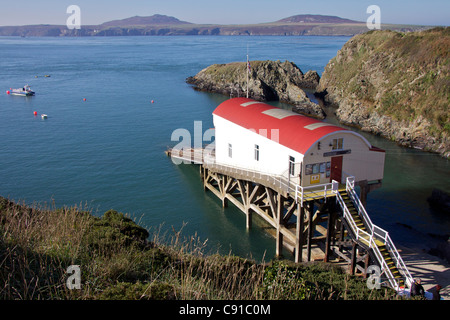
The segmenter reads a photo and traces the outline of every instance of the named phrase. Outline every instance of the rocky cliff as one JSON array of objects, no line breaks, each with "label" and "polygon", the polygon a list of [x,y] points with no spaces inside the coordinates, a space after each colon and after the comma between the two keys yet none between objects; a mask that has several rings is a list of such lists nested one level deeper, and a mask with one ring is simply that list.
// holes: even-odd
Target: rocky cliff
[{"label": "rocky cliff", "polygon": [[450,124],[449,119],[450,89],[450,28],[437,28],[421,32],[401,33],[389,31],[373,31],[351,38],[328,64],[323,72],[317,91],[323,94],[327,102],[335,104],[338,108],[336,113],[339,120],[346,124],[358,126],[363,130],[384,136],[406,146],[440,153],[445,157],[450,157]]},{"label": "rocky cliff", "polygon": [[[320,106],[312,102],[306,95],[302,88],[314,90],[318,85],[320,78],[316,71],[308,71],[305,75],[294,63],[287,61],[283,62],[277,61],[250,61],[250,68],[248,72],[248,87],[249,97],[261,101],[279,101],[289,103],[295,106],[294,111],[320,118],[324,118],[324,114]],[[235,62],[227,64],[218,64],[212,65],[200,71],[197,75],[187,78],[186,81],[194,86],[198,90],[219,93],[233,97],[246,96],[247,92],[247,64],[244,62]]]}]

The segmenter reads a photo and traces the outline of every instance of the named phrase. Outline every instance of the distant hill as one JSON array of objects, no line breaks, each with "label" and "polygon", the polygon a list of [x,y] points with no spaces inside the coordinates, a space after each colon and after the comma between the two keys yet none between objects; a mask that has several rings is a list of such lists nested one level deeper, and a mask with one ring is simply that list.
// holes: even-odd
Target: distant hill
[{"label": "distant hill", "polygon": [[296,15],[276,21],[278,23],[331,23],[335,24],[344,23],[362,23],[357,21],[341,18],[336,16],[320,15],[312,15],[306,14],[308,15]]},{"label": "distant hill", "polygon": [[[19,36],[23,37],[46,36],[126,36],[198,35],[259,35],[292,36],[317,35],[330,36],[351,36],[367,32],[368,30],[365,22],[359,22],[334,16],[318,15],[296,15],[270,23],[235,25],[196,24],[180,20],[170,16],[157,14],[145,17],[136,16],[120,20],[109,21],[98,25],[82,25],[80,29],[69,29],[64,25],[42,25],[10,26],[0,27],[0,36]],[[422,30],[432,28],[428,26],[396,25],[383,25],[381,29],[386,29],[403,32]]]},{"label": "distant hill", "polygon": [[133,26],[156,25],[174,25],[191,24],[190,22],[182,21],[174,17],[163,15],[156,14],[152,16],[140,17],[142,16],[136,16],[120,20],[115,20],[103,23],[103,24],[99,25],[105,27],[112,26]]}]

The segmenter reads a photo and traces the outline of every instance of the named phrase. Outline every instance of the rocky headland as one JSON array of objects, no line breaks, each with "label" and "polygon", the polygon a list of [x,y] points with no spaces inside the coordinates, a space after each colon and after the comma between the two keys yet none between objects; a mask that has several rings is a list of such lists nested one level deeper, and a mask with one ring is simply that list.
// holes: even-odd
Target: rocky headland
[{"label": "rocky headland", "polygon": [[253,99],[261,101],[279,101],[292,104],[294,111],[323,119],[325,115],[321,107],[309,99],[303,89],[315,90],[319,83],[320,78],[316,71],[309,71],[304,74],[294,63],[287,61],[250,61],[250,67],[247,72],[247,62],[236,62],[225,64],[214,64],[202,70],[197,74],[186,79],[187,83],[192,84],[196,90],[218,93],[234,97],[247,96],[247,73],[248,75],[248,96]]},{"label": "rocky headland", "polygon": [[406,146],[439,153],[445,157],[450,158],[450,124],[449,119],[450,89],[450,28],[446,27],[419,32],[402,33],[390,31],[372,31],[352,37],[328,64],[323,73],[317,90],[324,98],[326,102],[337,106],[336,116],[342,123],[359,127],[363,130],[380,135]]}]

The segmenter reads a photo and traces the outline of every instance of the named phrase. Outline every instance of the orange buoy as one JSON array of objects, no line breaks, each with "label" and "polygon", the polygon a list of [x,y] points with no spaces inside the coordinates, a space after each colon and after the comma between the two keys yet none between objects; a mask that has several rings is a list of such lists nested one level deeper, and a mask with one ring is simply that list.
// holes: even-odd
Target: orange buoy
[{"label": "orange buoy", "polygon": [[37,111],[34,111],[34,116],[37,116]]}]

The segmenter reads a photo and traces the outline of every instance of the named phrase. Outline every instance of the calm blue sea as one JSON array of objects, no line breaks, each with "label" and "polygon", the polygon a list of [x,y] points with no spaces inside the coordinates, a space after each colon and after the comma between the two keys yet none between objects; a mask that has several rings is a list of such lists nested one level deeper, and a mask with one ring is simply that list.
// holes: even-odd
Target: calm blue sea
[{"label": "calm blue sea", "polygon": [[[305,72],[312,69],[322,73],[325,66],[349,38],[345,37],[185,37],[36,38],[0,38],[0,195],[17,201],[57,207],[79,205],[87,206],[94,214],[101,215],[105,210],[113,209],[127,213],[147,228],[160,228],[164,231],[178,230],[185,224],[183,234],[187,236],[197,234],[203,241],[207,239],[211,248],[257,259],[274,257],[274,239],[265,233],[257,223],[251,231],[245,231],[245,216],[231,205],[225,211],[212,193],[204,193],[197,166],[176,166],[164,154],[165,148],[177,144],[171,140],[172,131],[179,128],[194,131],[194,121],[202,121],[204,131],[213,126],[211,111],[228,97],[194,91],[184,80],[211,64],[246,60],[247,51],[251,60],[291,60]],[[426,200],[434,186],[450,192],[450,162],[435,155],[402,148],[387,140],[364,134],[375,145],[387,150],[385,176],[382,188],[371,193],[368,199],[368,211],[373,221],[390,232],[393,239],[403,245],[418,246],[433,239],[426,233],[446,234],[450,233],[450,217],[430,209]],[[6,95],[6,90],[29,84],[37,93],[35,97],[27,98]],[[47,114],[49,119],[41,120],[41,113]]]}]

